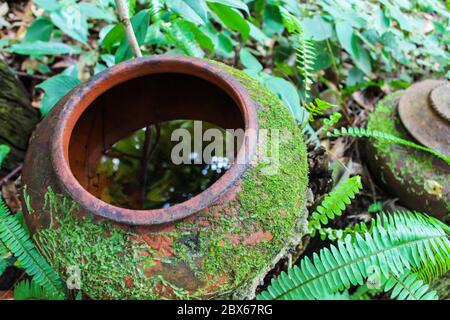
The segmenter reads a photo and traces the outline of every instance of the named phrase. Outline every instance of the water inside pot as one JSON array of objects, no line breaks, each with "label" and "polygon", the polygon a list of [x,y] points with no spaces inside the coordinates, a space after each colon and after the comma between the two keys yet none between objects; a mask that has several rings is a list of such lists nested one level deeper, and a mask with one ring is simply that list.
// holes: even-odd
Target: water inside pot
[{"label": "water inside pot", "polygon": [[[90,179],[90,183],[99,189],[99,199],[116,206],[136,210],[149,210],[169,207],[175,204],[183,202],[195,196],[205,190],[221,177],[229,168],[236,152],[232,150],[234,154],[227,156],[225,142],[231,136],[225,129],[203,121],[183,120],[172,120],[140,129],[128,136],[118,141],[110,148],[104,152],[96,168],[95,173]],[[216,129],[220,132],[221,142],[224,146],[223,150],[214,150],[209,158],[205,158],[202,152],[211,141],[203,141],[196,147],[201,146],[201,150],[197,150],[194,144],[194,140],[199,138],[194,133],[195,122],[201,126],[201,134],[210,129]],[[184,150],[184,156],[189,158],[189,163],[174,163],[173,154],[174,147],[180,144],[181,139],[173,141],[172,135],[175,129],[183,129],[191,135],[190,148]]]}]

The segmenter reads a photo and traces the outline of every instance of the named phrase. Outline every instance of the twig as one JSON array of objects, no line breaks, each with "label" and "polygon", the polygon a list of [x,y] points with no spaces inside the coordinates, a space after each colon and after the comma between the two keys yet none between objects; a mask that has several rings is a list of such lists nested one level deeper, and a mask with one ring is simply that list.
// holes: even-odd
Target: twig
[{"label": "twig", "polygon": [[125,0],[115,0],[115,1],[119,15],[119,20],[124,24],[127,38],[130,46],[132,50],[135,57],[142,57],[142,53],[141,51],[135,34],[130,20],[128,5],[127,5]]},{"label": "twig", "polygon": [[13,73],[18,76],[28,77],[40,80],[46,80],[50,77],[47,76],[44,76],[32,74],[27,74],[29,73],[14,70],[14,72]]},{"label": "twig", "polygon": [[22,164],[20,164],[13,170],[10,173],[0,180],[0,186],[1,186],[22,170]]}]

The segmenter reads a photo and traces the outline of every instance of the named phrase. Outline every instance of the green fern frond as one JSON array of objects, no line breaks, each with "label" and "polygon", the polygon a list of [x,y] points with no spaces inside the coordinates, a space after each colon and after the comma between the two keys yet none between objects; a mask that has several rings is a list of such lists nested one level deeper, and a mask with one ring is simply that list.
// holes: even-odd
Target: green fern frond
[{"label": "green fern frond", "polygon": [[450,165],[450,157],[447,157],[431,149],[397,137],[383,132],[361,128],[356,128],[351,127],[347,128],[335,129],[334,131],[327,134],[330,137],[343,137],[347,136],[356,137],[362,137],[371,138],[388,141],[392,143],[403,145],[410,147],[427,152],[443,160]]},{"label": "green fern frond", "polygon": [[334,105],[318,98],[315,98],[315,103],[310,101],[309,105],[306,105],[306,109],[309,111],[310,115],[310,121],[313,121],[315,116],[323,115],[324,111],[329,109],[333,107]]},{"label": "green fern frond", "polygon": [[399,276],[393,275],[386,283],[384,289],[386,292],[391,291],[391,298],[401,300],[438,300],[437,291],[429,291],[429,286],[419,279],[418,274],[406,272],[405,274]]},{"label": "green fern frond", "polygon": [[343,291],[354,285],[362,285],[369,274],[368,269],[375,266],[380,269],[381,284],[393,276],[400,277],[407,270],[420,267],[422,263],[434,261],[436,256],[450,257],[450,248],[449,233],[443,228],[443,224],[436,219],[415,212],[397,213],[379,215],[376,222],[370,231],[362,235],[357,233],[353,238],[349,235],[342,241],[337,241],[336,245],[331,245],[330,249],[325,248],[313,254],[312,260],[306,257],[301,260],[299,266],[295,266],[286,273],[284,272],[262,293],[256,298],[261,299],[320,299],[325,295]]},{"label": "green fern frond", "polygon": [[305,89],[305,101],[309,100],[310,98],[311,87],[313,83],[313,68],[316,58],[316,51],[313,40],[310,38],[305,36],[300,20],[289,12],[284,7],[279,7],[283,22],[289,33],[294,34],[294,46],[297,58],[297,68],[300,74],[303,76]]},{"label": "green fern frond", "polygon": [[320,131],[324,132],[328,132],[328,131],[330,128],[338,123],[342,116],[339,112],[333,112],[329,117],[324,119],[323,121],[323,125],[320,130]]},{"label": "green fern frond", "polygon": [[445,257],[437,256],[435,262],[430,262],[422,264],[419,268],[415,268],[414,270],[417,274],[419,278],[424,281],[428,284],[444,275],[450,268],[450,257]]},{"label": "green fern frond", "polygon": [[334,219],[336,216],[340,216],[346,207],[360,190],[362,189],[362,185],[360,176],[355,176],[341,183],[329,194],[327,196],[311,215],[311,219],[309,222],[309,229],[313,237],[316,231],[321,229],[321,225],[326,225],[330,219]]},{"label": "green fern frond", "polygon": [[14,216],[12,216],[8,208],[1,198],[0,201],[0,239],[9,250],[11,251],[28,274],[33,277],[34,281],[48,290],[54,292],[64,292],[63,283],[57,274],[45,260],[37,251],[29,236]]},{"label": "green fern frond", "polygon": [[64,295],[48,290],[47,288],[40,285],[33,281],[24,280],[18,283],[14,288],[14,300],[64,300]]}]

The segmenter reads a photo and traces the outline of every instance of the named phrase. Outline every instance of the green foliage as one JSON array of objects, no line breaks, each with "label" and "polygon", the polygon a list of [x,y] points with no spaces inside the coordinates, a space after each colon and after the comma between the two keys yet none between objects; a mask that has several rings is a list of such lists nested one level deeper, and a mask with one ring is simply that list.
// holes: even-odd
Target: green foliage
[{"label": "green foliage", "polygon": [[429,286],[422,281],[418,278],[417,274],[411,273],[406,273],[399,276],[393,275],[387,282],[384,289],[386,291],[391,291],[391,298],[395,298],[399,300],[437,300],[438,298],[436,291],[429,291]]},{"label": "green foliage", "polygon": [[[310,98],[311,85],[313,84],[313,65],[316,59],[316,54],[313,42],[310,37],[305,36],[301,23],[295,16],[291,14],[285,9],[281,7],[280,10],[285,25],[289,32],[294,34],[293,45],[296,51],[298,70],[303,77],[304,83],[305,100],[309,100]],[[308,106],[315,110],[319,105],[317,98],[316,101],[316,107],[313,103]],[[312,113],[311,118],[314,116]]]},{"label": "green foliage", "polygon": [[15,285],[14,290],[14,300],[63,300],[63,296],[52,291],[47,288],[40,285],[34,281],[24,280]]},{"label": "green foliage", "polygon": [[345,127],[340,129],[336,129],[332,132],[329,132],[327,135],[331,137],[342,137],[349,136],[362,138],[360,137],[372,138],[380,140],[384,140],[392,143],[404,145],[413,148],[427,152],[443,160],[448,164],[450,164],[450,157],[447,157],[429,148],[425,147],[404,139],[394,136],[390,134],[378,131],[361,128],[354,128],[352,127],[346,128]]},{"label": "green foliage", "polygon": [[334,126],[338,123],[342,116],[339,112],[333,112],[329,117],[324,119],[323,121],[323,125],[320,130],[322,132],[328,132],[329,129]]},{"label": "green foliage", "polygon": [[400,299],[407,298],[418,298],[427,299],[436,298],[434,293],[424,294],[426,287],[414,277],[405,276],[405,270],[420,268],[423,263],[433,263],[437,257],[449,259],[450,253],[449,228],[437,219],[415,212],[397,212],[389,214],[380,214],[376,219],[372,220],[371,228],[362,235],[358,233],[353,237],[347,235],[345,239],[337,241],[336,245],[332,245],[328,248],[321,249],[318,254],[314,253],[312,259],[305,257],[300,261],[299,266],[295,266],[286,273],[282,273],[277,279],[273,281],[267,290],[259,295],[257,299],[320,299],[327,295],[342,291],[356,285],[363,285],[366,278],[371,281],[376,280],[380,286],[384,283],[389,284],[383,288],[388,290],[394,287],[393,296]]},{"label": "green foliage", "polygon": [[11,215],[9,209],[1,199],[0,202],[0,239],[10,252],[11,251],[29,275],[33,277],[34,281],[48,290],[61,295],[64,295],[64,287],[60,278],[45,260],[37,251],[34,245],[26,231],[20,224],[15,217]]},{"label": "green foliage", "polygon": [[0,144],[0,169],[1,167],[3,162],[6,157],[10,151],[10,147],[2,144],[1,146]]},{"label": "green foliage", "polygon": [[42,104],[40,110],[42,115],[46,115],[56,103],[81,82],[78,79],[64,74],[60,74],[47,80],[38,85],[37,88],[40,88],[46,93],[42,101]]},{"label": "green foliage", "polygon": [[341,215],[345,208],[362,188],[361,180],[360,176],[355,176],[345,181],[341,182],[322,202],[311,215],[311,219],[309,223],[309,229],[313,237],[318,230],[324,238],[327,235],[323,232],[321,232],[321,226],[328,224],[329,220]]},{"label": "green foliage", "polygon": [[315,102],[316,103],[310,102],[308,106],[307,104],[306,107],[307,111],[308,110],[310,115],[310,119],[308,120],[313,121],[314,117],[322,115],[324,111],[329,109],[333,107],[334,105],[322,100],[316,97]]}]

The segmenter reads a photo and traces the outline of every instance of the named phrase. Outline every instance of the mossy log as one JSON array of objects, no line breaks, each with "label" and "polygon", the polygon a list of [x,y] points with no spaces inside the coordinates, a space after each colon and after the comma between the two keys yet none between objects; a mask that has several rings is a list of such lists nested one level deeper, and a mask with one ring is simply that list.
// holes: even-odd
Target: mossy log
[{"label": "mossy log", "polygon": [[29,138],[39,120],[39,113],[37,109],[32,108],[28,94],[23,86],[10,70],[7,64],[0,59],[0,144],[8,145],[12,150],[2,166],[3,173],[11,170],[23,161],[28,144]]}]

